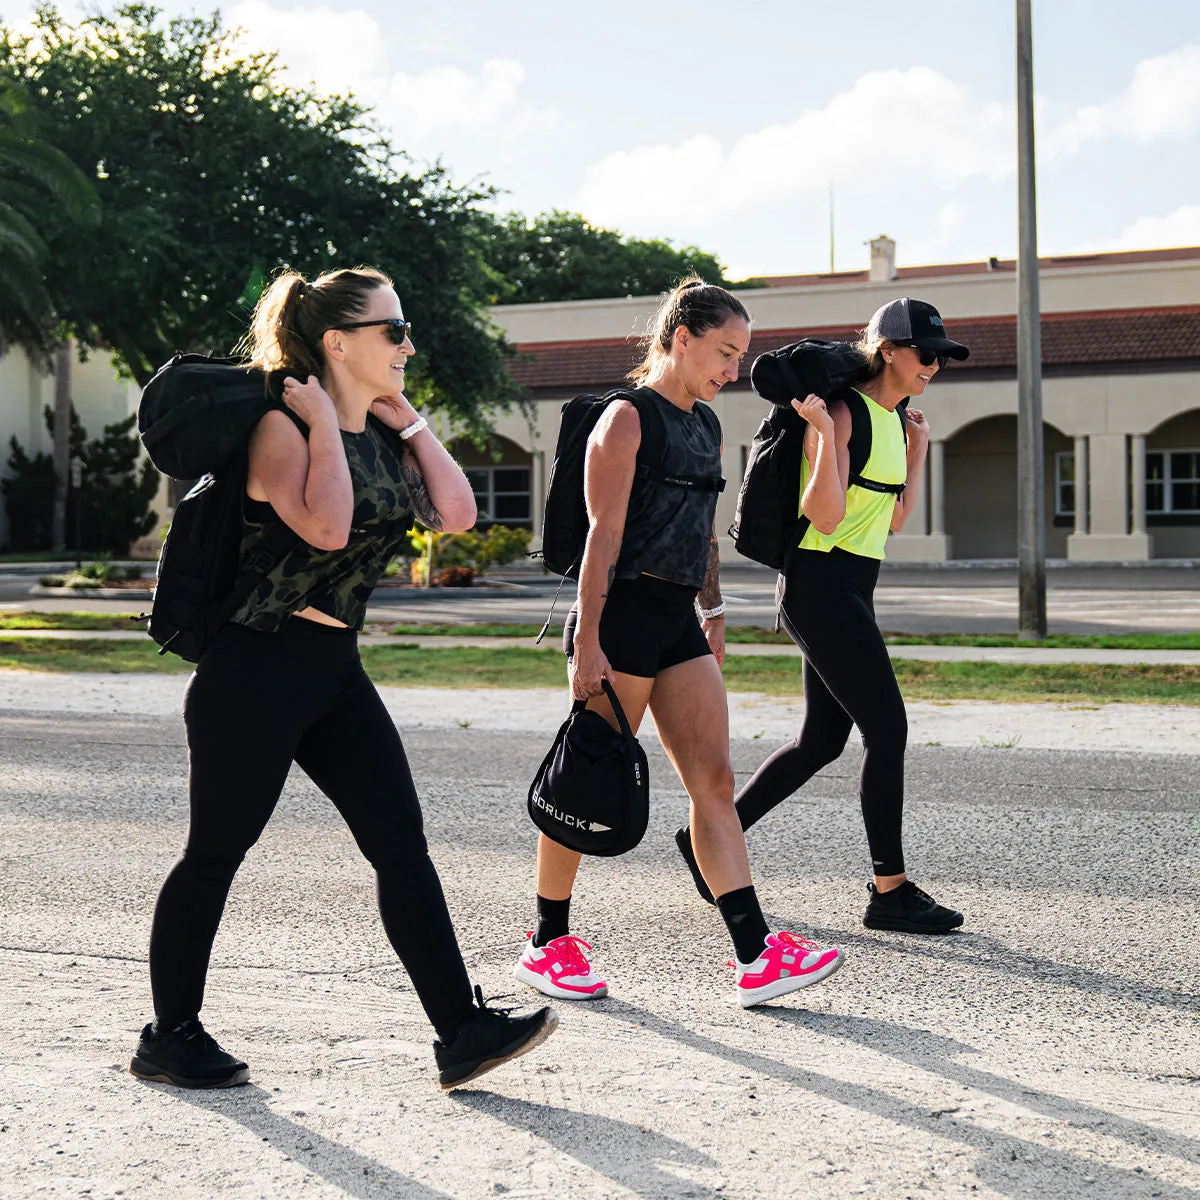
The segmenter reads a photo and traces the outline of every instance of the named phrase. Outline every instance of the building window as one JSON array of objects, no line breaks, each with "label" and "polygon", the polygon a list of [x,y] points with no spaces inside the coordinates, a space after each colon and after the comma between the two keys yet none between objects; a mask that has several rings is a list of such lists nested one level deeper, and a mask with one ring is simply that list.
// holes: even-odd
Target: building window
[{"label": "building window", "polygon": [[532,528],[531,494],[531,469],[526,466],[497,466],[475,467],[463,468],[474,493],[478,509],[478,524],[502,524]]},{"label": "building window", "polygon": [[1171,514],[1200,515],[1200,449],[1182,449],[1178,450],[1146,451],[1146,510],[1148,514],[1164,515]]},{"label": "building window", "polygon": [[1073,517],[1075,513],[1075,464],[1073,451],[1055,452],[1055,517]]}]

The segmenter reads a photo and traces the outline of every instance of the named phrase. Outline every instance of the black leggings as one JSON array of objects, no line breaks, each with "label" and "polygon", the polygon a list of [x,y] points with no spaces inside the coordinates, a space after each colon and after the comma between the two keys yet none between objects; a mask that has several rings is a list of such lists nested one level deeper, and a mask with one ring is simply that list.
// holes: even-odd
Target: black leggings
[{"label": "black leggings", "polygon": [[150,972],[156,1014],[167,1023],[200,1013],[210,953],[232,880],[246,853],[262,835],[294,760],[335,805],[376,873],[378,900],[385,930],[440,1038],[447,1040],[472,1011],[471,988],[435,868],[428,856],[421,811],[400,736],[360,662],[355,632],[295,618],[279,633],[264,633],[228,624],[205,652],[188,685],[184,703],[190,766],[190,825],[185,849],[163,884],[155,910],[150,943]]},{"label": "black leggings", "polygon": [[781,623],[804,655],[803,680],[806,707],[804,723],[797,737],[771,755],[739,793],[736,804],[743,829],[747,829],[843,753],[852,725],[858,725],[865,745],[860,777],[860,800],[874,872],[879,876],[905,872],[902,844],[903,777],[907,732],[906,711],[886,647],[875,620],[873,597],[880,561],[835,549],[829,552],[797,550],[790,553],[782,576]]}]

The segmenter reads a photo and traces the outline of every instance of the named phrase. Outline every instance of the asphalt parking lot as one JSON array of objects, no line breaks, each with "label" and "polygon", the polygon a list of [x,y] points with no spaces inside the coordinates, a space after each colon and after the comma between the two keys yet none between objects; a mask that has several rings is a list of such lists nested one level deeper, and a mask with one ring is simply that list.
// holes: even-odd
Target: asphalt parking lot
[{"label": "asphalt parking lot", "polygon": [[[468,1198],[973,1196],[1013,1198],[1194,1197],[1200,1187],[1200,961],[1195,934],[1200,908],[1192,868],[1200,851],[1200,806],[1194,736],[1169,753],[1111,752],[1100,724],[1065,749],[985,748],[967,735],[997,705],[967,709],[958,743],[911,747],[906,828],[914,877],[968,914],[963,933],[939,940],[865,931],[860,922],[866,874],[852,751],[751,833],[751,852],[765,905],[775,923],[847,948],[848,966],[822,986],[755,1011],[732,1005],[724,932],[675,859],[670,837],[687,801],[648,734],[655,805],[646,841],[626,859],[586,863],[573,906],[576,931],[593,941],[613,994],[595,1005],[561,1008],[562,1028],[543,1048],[459,1093],[441,1095],[434,1081],[428,1028],[377,924],[370,874],[328,803],[295,771],[273,822],[239,874],[215,950],[205,1019],[223,1041],[252,1062],[250,1087],[197,1095],[134,1081],[124,1070],[148,1006],[145,948],[153,896],[183,837],[186,758],[177,712],[179,681],[20,676],[0,678],[0,859],[5,901],[0,914],[1,1195]],[[526,786],[553,728],[545,719],[562,697],[513,692],[495,710],[461,693],[390,690],[386,698],[404,733],[426,809],[429,835],[471,972],[490,995],[515,990],[510,970],[532,916],[532,830],[522,810]],[[741,778],[757,766],[781,730],[740,715],[733,757]],[[958,713],[927,705],[913,723]]]}]

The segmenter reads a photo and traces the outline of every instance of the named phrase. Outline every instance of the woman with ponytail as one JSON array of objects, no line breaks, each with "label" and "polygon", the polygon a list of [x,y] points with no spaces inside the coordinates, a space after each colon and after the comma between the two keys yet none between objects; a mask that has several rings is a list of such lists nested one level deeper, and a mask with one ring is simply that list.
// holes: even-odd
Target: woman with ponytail
[{"label": "woman with ponytail", "polygon": [[[842,953],[786,932],[770,933],[752,885],[744,838],[734,807],[726,696],[721,671],[725,645],[715,514],[718,493],[634,477],[642,431],[638,405],[618,398],[607,406],[590,436],[586,452],[584,490],[590,526],[580,567],[577,600],[563,634],[572,697],[618,725],[600,681],[608,680],[635,732],[649,708],[661,742],[691,799],[691,828],[698,868],[712,890],[735,947],[735,990],[744,1008],[823,980],[843,963]],[[632,374],[642,404],[657,410],[666,434],[660,473],[677,478],[721,475],[721,426],[709,405],[724,385],[735,381],[750,340],[750,318],[742,303],[727,290],[691,277],[666,296],[650,329],[645,357]],[[516,977],[549,996],[586,1001],[607,995],[608,986],[587,960],[591,945],[569,932],[568,913],[580,855],[541,835],[536,869],[538,924],[514,969]],[[648,958],[661,973],[676,971],[666,936]]]},{"label": "woman with ponytail", "polygon": [[520,1019],[486,1006],[479,988],[472,989],[423,831],[421,810],[400,736],[360,662],[356,640],[370,595],[415,518],[431,530],[464,531],[476,521],[474,495],[463,473],[404,394],[405,367],[415,350],[392,281],[376,270],[361,268],[329,272],[309,282],[293,272],[280,275],[260,298],[245,346],[249,367],[286,374],[282,409],[267,412],[252,434],[244,505],[243,562],[283,523],[295,534],[295,543],[210,642],[187,686],[183,708],[189,748],[189,831],[184,851],[161,888],[152,925],[149,966],[156,1018],[144,1030],[130,1068],[135,1075],[187,1087],[223,1087],[248,1082],[248,1065],[222,1049],[199,1022],[209,957],[233,876],[269,819],[294,761],[333,802],[375,870],[383,926],[437,1034],[435,1055],[443,1088],[455,1086],[532,1048],[552,1032],[557,1021],[549,1008]]}]

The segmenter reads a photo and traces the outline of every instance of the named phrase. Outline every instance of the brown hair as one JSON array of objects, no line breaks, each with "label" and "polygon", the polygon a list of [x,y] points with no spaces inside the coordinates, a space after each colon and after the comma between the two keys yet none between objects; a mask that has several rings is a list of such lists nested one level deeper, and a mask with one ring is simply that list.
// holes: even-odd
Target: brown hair
[{"label": "brown hair", "polygon": [[246,357],[247,365],[267,371],[290,370],[303,375],[320,375],[325,366],[323,336],[326,331],[358,318],[367,310],[370,294],[379,288],[392,286],[392,280],[374,268],[358,267],[325,272],[309,283],[296,271],[284,271],[276,277],[263,293],[256,304],[249,330],[235,350]]},{"label": "brown hair", "polygon": [[649,325],[647,334],[642,343],[643,358],[627,377],[636,384],[644,383],[657,359],[669,356],[675,331],[682,326],[697,337],[723,325],[732,318],[740,318],[749,324],[751,319],[744,305],[725,288],[707,283],[695,274],[682,281],[665,297]]},{"label": "brown hair", "polygon": [[854,348],[867,360],[867,374],[862,382],[873,380],[882,373],[886,364],[884,356],[884,349],[894,344],[890,339],[879,337],[870,339],[865,328],[853,344]]}]

